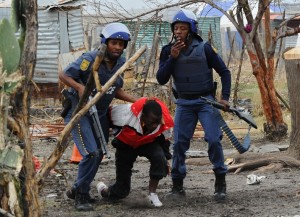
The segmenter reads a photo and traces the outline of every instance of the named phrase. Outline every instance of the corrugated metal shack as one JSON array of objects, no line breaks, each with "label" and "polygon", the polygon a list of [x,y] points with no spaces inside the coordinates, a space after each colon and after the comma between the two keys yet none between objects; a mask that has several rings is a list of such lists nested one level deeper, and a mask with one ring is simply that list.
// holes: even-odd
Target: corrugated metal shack
[{"label": "corrugated metal shack", "polygon": [[[69,0],[60,1],[46,0],[38,0],[38,34],[37,55],[37,59],[35,71],[34,80],[39,88],[40,92],[35,92],[35,96],[46,98],[59,98],[60,94],[58,88],[58,58],[59,54],[67,53],[73,51],[85,49],[84,42],[84,36],[82,16],[82,4]],[[6,0],[6,5],[0,5],[0,19],[5,18],[10,19],[10,1]]]}]

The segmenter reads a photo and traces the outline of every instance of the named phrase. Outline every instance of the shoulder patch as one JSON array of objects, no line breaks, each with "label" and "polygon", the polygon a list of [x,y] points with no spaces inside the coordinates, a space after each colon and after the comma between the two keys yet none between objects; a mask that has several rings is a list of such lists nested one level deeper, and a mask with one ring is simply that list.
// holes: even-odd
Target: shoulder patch
[{"label": "shoulder patch", "polygon": [[213,46],[211,45],[212,48],[215,53],[218,54],[218,53],[217,49]]},{"label": "shoulder patch", "polygon": [[89,61],[85,59],[84,58],[80,65],[80,69],[83,71],[86,71],[88,68],[90,64],[90,61]]}]

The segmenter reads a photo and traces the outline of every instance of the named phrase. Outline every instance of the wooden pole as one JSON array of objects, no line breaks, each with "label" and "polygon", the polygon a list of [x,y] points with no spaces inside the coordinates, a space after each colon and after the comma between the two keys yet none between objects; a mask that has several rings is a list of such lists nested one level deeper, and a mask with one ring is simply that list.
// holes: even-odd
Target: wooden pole
[{"label": "wooden pole", "polygon": [[228,59],[227,66],[228,68],[231,60],[231,56],[233,56],[234,52],[234,48],[235,34],[234,37],[233,37],[231,42],[230,53]]},{"label": "wooden pole", "polygon": [[142,87],[141,96],[145,96],[144,95],[145,84],[147,79],[150,66],[152,62],[152,59],[156,57],[152,57],[156,55],[156,49],[159,41],[159,37],[158,34],[155,33],[153,40],[153,42],[151,50],[150,49],[149,54],[147,60],[147,61],[143,70],[144,79]]},{"label": "wooden pole", "polygon": [[291,115],[291,126],[290,141],[290,145],[287,151],[294,157],[300,160],[300,127],[299,129],[300,121],[300,80],[299,76],[300,68],[300,47],[296,47],[284,53],[285,64],[286,70],[287,83],[289,96]]},{"label": "wooden pole", "polygon": [[240,77],[243,61],[244,54],[245,50],[245,46],[243,43],[243,46],[240,58],[238,71],[237,73],[235,85],[234,90],[233,100],[234,108],[237,104],[237,102],[238,96],[237,96],[239,85]]},{"label": "wooden pole", "polygon": [[228,58],[228,62],[227,66],[229,65],[231,56],[235,57],[234,43],[235,39],[235,35],[233,36],[232,36],[230,27],[228,27],[226,28],[229,44],[230,42],[230,53]]},{"label": "wooden pole", "polygon": [[132,55],[135,51],[136,47],[135,47],[138,35],[140,29],[141,21],[139,18],[136,24],[133,36],[134,37],[130,39],[132,40],[128,43],[128,46],[126,50],[126,60],[128,60]]}]

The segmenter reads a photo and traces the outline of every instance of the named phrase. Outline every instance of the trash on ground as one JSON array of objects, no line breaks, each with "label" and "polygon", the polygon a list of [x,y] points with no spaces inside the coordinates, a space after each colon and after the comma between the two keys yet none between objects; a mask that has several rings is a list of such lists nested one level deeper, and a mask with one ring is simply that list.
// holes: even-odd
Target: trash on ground
[{"label": "trash on ground", "polygon": [[251,175],[247,175],[247,184],[250,185],[260,184],[262,181],[262,180],[266,178],[266,176],[260,176],[253,174],[249,174]]}]

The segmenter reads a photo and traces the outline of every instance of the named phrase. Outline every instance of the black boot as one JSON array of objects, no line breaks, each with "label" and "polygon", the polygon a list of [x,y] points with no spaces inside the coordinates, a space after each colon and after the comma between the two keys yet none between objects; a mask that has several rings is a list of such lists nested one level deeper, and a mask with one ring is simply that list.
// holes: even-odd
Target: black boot
[{"label": "black boot", "polygon": [[[73,199],[74,201],[76,194],[76,189],[74,188],[72,188],[66,191],[66,195],[69,199]],[[89,193],[87,195],[87,199],[89,203],[95,203],[96,201],[96,199],[91,197]]]},{"label": "black boot", "polygon": [[215,188],[214,197],[216,201],[224,201],[226,198],[226,182],[225,178],[226,174],[215,174],[215,179],[216,177],[215,184]]},{"label": "black boot", "polygon": [[174,179],[172,180],[173,184],[171,192],[170,192],[165,196],[168,198],[177,198],[184,197],[186,195],[185,191],[183,187],[183,180],[181,179]]},{"label": "black boot", "polygon": [[93,211],[93,208],[91,204],[89,203],[88,198],[88,194],[81,194],[77,192],[75,196],[75,206],[76,210],[81,211]]}]

